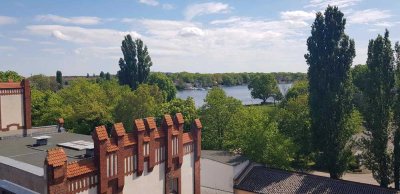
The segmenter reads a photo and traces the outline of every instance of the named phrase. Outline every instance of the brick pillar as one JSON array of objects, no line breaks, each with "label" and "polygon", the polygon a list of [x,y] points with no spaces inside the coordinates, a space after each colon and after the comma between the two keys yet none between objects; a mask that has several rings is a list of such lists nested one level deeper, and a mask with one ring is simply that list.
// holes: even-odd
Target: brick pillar
[{"label": "brick pillar", "polygon": [[149,131],[150,142],[149,143],[149,156],[148,171],[152,171],[155,165],[155,159],[156,155],[155,150],[155,134],[156,124],[153,117],[149,117],[145,119],[145,123],[146,129],[147,130]]},{"label": "brick pillar", "polygon": [[137,174],[138,176],[142,175],[144,168],[144,159],[143,146],[144,142],[143,137],[144,139],[145,126],[143,120],[144,119],[136,119],[134,122],[135,125],[134,126],[136,131],[137,143]]},{"label": "brick pillar", "polygon": [[68,192],[68,188],[66,180],[67,178],[66,173],[67,175],[67,160],[66,155],[63,149],[61,148],[55,148],[47,151],[47,155],[45,161],[45,174],[47,181],[47,193],[50,194],[67,194]]},{"label": "brick pillar", "polygon": [[22,80],[21,84],[23,91],[23,98],[24,116],[24,128],[23,135],[26,136],[27,134],[27,130],[32,128],[31,117],[31,93],[29,80],[25,79],[23,80]]},{"label": "brick pillar", "polygon": [[184,156],[183,147],[183,139],[182,141],[183,131],[184,119],[181,113],[177,113],[175,116],[174,120],[175,128],[179,130],[178,141],[178,151],[179,159],[178,161],[179,165],[182,165],[183,161],[183,154]]},{"label": "brick pillar", "polygon": [[201,147],[201,133],[202,125],[199,119],[195,119],[191,127],[191,129],[194,141],[193,143],[194,145],[194,190],[194,194],[199,194],[201,193],[200,186],[201,188],[200,177],[200,167]]},{"label": "brick pillar", "polygon": [[94,131],[92,135],[94,146],[94,161],[96,165],[98,168],[98,184],[97,189],[99,194],[102,194],[107,193],[108,187],[107,166],[106,161],[107,163],[107,150],[108,134],[106,129],[105,126],[98,126]]},{"label": "brick pillar", "polygon": [[122,194],[124,186],[125,175],[124,172],[125,169],[124,168],[125,163],[124,162],[124,137],[126,134],[126,132],[122,123],[117,123],[113,125],[112,135],[115,139],[117,143],[118,149],[117,154],[116,152],[117,158],[117,190],[118,194]]},{"label": "brick pillar", "polygon": [[174,178],[173,164],[172,157],[172,133],[173,123],[172,119],[170,115],[164,115],[163,121],[162,124],[162,130],[166,131],[165,132],[165,143],[166,149],[165,158],[166,156],[165,165],[165,194],[169,194],[169,183],[172,178]]}]

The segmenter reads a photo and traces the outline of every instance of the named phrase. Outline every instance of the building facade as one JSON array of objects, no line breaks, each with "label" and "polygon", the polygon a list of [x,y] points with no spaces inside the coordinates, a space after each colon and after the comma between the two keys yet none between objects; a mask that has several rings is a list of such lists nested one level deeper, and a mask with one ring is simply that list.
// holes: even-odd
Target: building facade
[{"label": "building facade", "polygon": [[133,132],[126,132],[121,122],[114,125],[109,135],[105,126],[99,126],[93,132],[92,137],[94,146],[93,157],[72,162],[67,162],[68,153],[59,147],[48,150],[45,162],[45,174],[47,182],[47,190],[48,194],[77,193],[98,193],[102,194],[121,193],[153,193],[168,194],[172,193],[187,194],[200,194],[200,170],[201,136],[202,125],[198,119],[193,122],[190,132],[184,133],[183,128],[184,122],[182,114],[178,113],[173,118],[169,115],[164,116],[161,127],[157,127],[154,118],[139,119],[135,120]]},{"label": "building facade", "polygon": [[7,82],[0,82],[0,132],[11,131],[23,129],[31,129],[31,100],[30,96],[31,94],[30,90],[29,81],[24,79],[20,82],[15,82],[11,81]]}]

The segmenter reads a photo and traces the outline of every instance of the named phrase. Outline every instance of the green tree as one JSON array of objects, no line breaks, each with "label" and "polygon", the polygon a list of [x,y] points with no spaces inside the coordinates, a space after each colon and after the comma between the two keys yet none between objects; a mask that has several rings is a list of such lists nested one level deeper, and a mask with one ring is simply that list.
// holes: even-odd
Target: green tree
[{"label": "green tree", "polygon": [[109,125],[113,123],[112,112],[112,107],[108,105],[108,98],[104,90],[100,86],[99,84],[90,82],[90,81],[82,79],[78,79],[71,82],[70,87],[60,90],[58,93],[62,99],[63,107],[68,113],[65,114],[65,118],[66,128],[71,130],[76,133],[89,134],[96,126],[103,125]]},{"label": "green tree", "polygon": [[62,72],[61,71],[57,71],[56,74],[56,82],[58,83],[59,87],[59,89],[63,88],[63,83]]},{"label": "green tree", "polygon": [[177,113],[181,113],[184,117],[185,122],[185,126],[184,127],[185,131],[189,131],[190,129],[191,124],[194,120],[194,119],[198,118],[198,113],[195,104],[194,99],[190,97],[189,96],[186,100],[175,98],[168,102],[162,104],[160,110],[157,117],[161,118],[165,114],[169,114],[173,115]]},{"label": "green tree", "polygon": [[367,166],[371,169],[375,179],[379,182],[381,187],[386,187],[390,184],[392,175],[391,162],[390,154],[387,147],[389,136],[389,127],[391,116],[391,107],[393,100],[392,90],[395,82],[394,77],[394,61],[393,52],[389,38],[389,33],[387,30],[383,38],[380,34],[375,40],[370,40],[368,48],[368,56],[367,60],[368,72],[367,87],[364,92],[367,98],[367,109],[368,113],[364,115],[366,119],[365,125],[367,130],[371,132],[371,137],[365,141],[366,146]]},{"label": "green tree", "polygon": [[168,101],[170,101],[175,98],[177,92],[176,88],[174,84],[165,74],[156,72],[158,73],[151,73],[147,80],[147,84],[153,85],[157,85],[159,89],[163,91],[164,95],[164,98]]},{"label": "green tree", "polygon": [[395,53],[396,59],[395,57],[396,69],[395,73],[396,83],[396,95],[394,101],[394,121],[395,125],[394,138],[393,145],[394,143],[393,163],[394,169],[394,179],[395,187],[396,189],[400,189],[399,180],[400,182],[400,88],[399,90],[400,82],[400,46],[399,42],[396,42],[395,47]]},{"label": "green tree", "polygon": [[49,90],[39,90],[35,88],[32,88],[31,93],[32,118],[32,126],[43,126],[47,125],[56,124],[56,119],[61,117],[64,118],[68,116],[69,107],[65,107],[62,102],[62,98],[54,92]]},{"label": "green tree", "polygon": [[103,71],[101,71],[99,76],[100,76],[101,79],[105,79],[105,75]]},{"label": "green tree", "polygon": [[367,114],[366,109],[367,102],[363,91],[365,91],[367,87],[368,69],[367,65],[356,65],[351,69],[352,79],[353,84],[355,89],[353,99],[353,103],[358,110],[364,114]]},{"label": "green tree", "polygon": [[122,122],[127,130],[133,130],[133,122],[135,119],[148,117],[153,116],[157,114],[163,101],[163,93],[159,90],[157,86],[142,84],[134,91],[124,94],[114,110],[114,114],[116,122]]},{"label": "green tree", "polygon": [[40,75],[34,75],[28,78],[28,79],[30,82],[31,87],[41,91],[51,90],[52,91],[57,91],[58,89],[58,84],[54,78],[55,77],[49,77],[42,74],[38,74]]},{"label": "green tree", "polygon": [[108,71],[105,76],[105,79],[109,81],[110,79],[111,81],[111,75]]},{"label": "green tree", "polygon": [[253,161],[265,164],[273,167],[289,169],[290,167],[290,163],[293,157],[294,149],[293,145],[290,140],[281,134],[278,129],[277,123],[268,118],[268,114],[261,109],[254,107],[240,109],[234,112],[228,122],[226,128],[231,130],[227,130],[223,141],[225,146],[228,150],[241,153]]},{"label": "green tree", "polygon": [[203,149],[213,149],[218,150],[223,149],[223,145],[224,135],[226,131],[231,130],[228,126],[234,113],[242,108],[242,105],[240,101],[232,97],[228,97],[224,91],[220,88],[212,88],[208,93],[205,99],[205,104],[201,107],[200,112],[200,117],[202,121],[203,125],[202,134],[202,143]]},{"label": "green tree", "polygon": [[288,91],[285,97],[287,101],[291,99],[296,98],[299,96],[308,94],[308,81],[303,80],[301,81],[300,81],[293,83],[293,85]]},{"label": "green tree", "polygon": [[132,90],[135,90],[139,84],[144,83],[149,75],[150,71],[150,67],[152,66],[152,62],[150,56],[148,52],[147,46],[144,45],[142,40],[138,39],[134,41],[129,33],[122,42],[121,50],[123,51],[124,59],[120,58],[119,63],[120,69],[117,74],[117,76],[121,85],[129,85]]},{"label": "green tree", "polygon": [[277,81],[276,81],[274,76],[270,74],[260,74],[262,75],[257,75],[251,78],[248,87],[251,91],[251,94],[253,98],[258,98],[263,100],[262,104],[265,104],[267,99],[270,97],[274,97],[274,96],[278,95],[279,91],[277,84]]},{"label": "green tree", "polygon": [[21,81],[24,78],[16,72],[12,71],[4,71],[6,72],[0,71],[0,81],[3,82],[8,82],[9,80],[13,80],[15,82]]},{"label": "green tree", "polygon": [[350,152],[346,145],[351,136],[351,131],[346,123],[349,119],[352,111],[352,105],[351,101],[352,93],[352,87],[350,69],[355,54],[354,41],[350,39],[344,32],[346,21],[343,17],[343,13],[336,7],[329,6],[325,11],[324,15],[320,12],[316,13],[316,18],[312,26],[311,35],[307,41],[308,53],[304,56],[309,66],[308,72],[309,86],[309,100],[311,120],[311,126],[314,142],[314,148],[321,153],[321,165],[329,171],[330,177],[336,179],[342,176],[347,167]]}]

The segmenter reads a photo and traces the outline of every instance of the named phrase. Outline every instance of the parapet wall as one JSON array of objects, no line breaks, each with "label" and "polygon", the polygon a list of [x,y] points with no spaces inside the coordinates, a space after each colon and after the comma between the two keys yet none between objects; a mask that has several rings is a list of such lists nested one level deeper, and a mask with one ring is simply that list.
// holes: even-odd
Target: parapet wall
[{"label": "parapet wall", "polygon": [[22,129],[31,129],[31,98],[30,85],[28,80],[24,80],[20,82],[11,82],[13,81],[5,82],[0,82],[0,131],[6,131]]},{"label": "parapet wall", "polygon": [[[189,154],[193,155],[190,164],[185,165],[185,170],[192,174],[186,175],[182,177],[192,176],[193,186],[193,193],[200,194],[200,162],[201,140],[201,122],[197,119],[194,121],[191,128],[191,132],[183,133],[183,126],[184,122],[182,114],[178,113],[173,118],[169,115],[164,116],[161,127],[157,127],[153,117],[134,120],[134,131],[127,133],[122,123],[115,123],[109,135],[105,126],[96,127],[92,134],[94,145],[94,156],[91,158],[70,163],[67,162],[67,156],[62,148],[56,148],[49,150],[46,159],[45,164],[48,187],[48,193],[87,193],[96,189],[98,193],[123,193],[123,191],[134,191],[136,188],[124,188],[125,185],[136,185],[133,183],[125,183],[125,180],[137,181],[145,174],[158,173],[164,182],[163,191],[157,191],[157,193],[169,193],[171,180],[177,181],[178,188],[178,193],[182,193],[181,176],[181,167],[184,160],[184,155]],[[131,176],[134,175],[135,179],[126,179],[126,176]],[[150,186],[148,193],[155,193]],[[186,166],[192,167],[193,171],[187,170]],[[153,171],[157,166],[157,170]]]}]

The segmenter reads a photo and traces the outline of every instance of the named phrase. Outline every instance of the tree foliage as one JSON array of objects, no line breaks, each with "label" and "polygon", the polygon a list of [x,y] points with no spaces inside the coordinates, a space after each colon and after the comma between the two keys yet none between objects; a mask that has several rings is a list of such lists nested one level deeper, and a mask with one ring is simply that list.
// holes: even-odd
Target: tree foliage
[{"label": "tree foliage", "polygon": [[225,132],[231,129],[228,126],[234,113],[243,108],[240,101],[232,97],[228,97],[224,91],[220,88],[214,88],[209,91],[205,99],[205,103],[200,111],[200,117],[203,123],[202,142],[203,149],[212,149],[219,150],[223,149],[223,141],[225,136]]},{"label": "tree foliage", "polygon": [[343,17],[343,13],[336,7],[328,6],[323,15],[320,11],[316,14],[316,18],[312,26],[311,35],[307,40],[308,52],[305,57],[309,66],[308,72],[309,86],[309,101],[314,148],[321,152],[321,164],[329,171],[331,178],[337,178],[341,177],[347,167],[348,157],[350,153],[346,146],[346,144],[351,136],[351,131],[347,127],[346,123],[349,119],[352,111],[352,105],[351,101],[352,93],[352,88],[350,70],[351,64],[355,55],[354,41],[350,39],[344,32],[346,21]]},{"label": "tree foliage", "polygon": [[158,73],[151,73],[147,80],[147,83],[151,85],[157,85],[159,89],[163,91],[164,95],[164,99],[165,99],[168,101],[170,101],[175,98],[177,92],[176,88],[174,84],[165,74],[156,72]]},{"label": "tree foliage", "polygon": [[396,81],[395,79],[396,87],[396,95],[394,99],[394,121],[395,125],[394,138],[393,145],[394,143],[393,163],[394,169],[394,177],[395,187],[396,189],[400,189],[400,184],[399,186],[400,178],[400,88],[399,90],[400,82],[400,46],[399,42],[396,42],[395,47],[395,60],[396,66],[395,75]]},{"label": "tree foliage", "polygon": [[227,125],[228,130],[226,132],[224,140],[224,146],[229,150],[241,153],[253,161],[269,165],[269,166],[288,169],[294,154],[294,147],[290,140],[280,133],[277,126],[277,123],[270,119],[269,118],[267,113],[255,107],[249,107],[240,109],[232,114],[230,121]]},{"label": "tree foliage", "polygon": [[63,88],[63,83],[62,72],[61,71],[57,71],[56,74],[56,81],[58,84],[59,89]]},{"label": "tree foliage", "polygon": [[28,78],[28,79],[30,82],[31,87],[41,91],[48,91],[46,90],[57,91],[59,88],[59,86],[54,77],[49,77],[42,74],[38,74],[40,75],[34,75]]},{"label": "tree foliage", "polygon": [[4,71],[6,72],[0,71],[0,82],[8,82],[9,80],[13,80],[15,82],[21,81],[24,78],[16,72],[14,71]]},{"label": "tree foliage", "polygon": [[274,97],[278,96],[280,92],[278,88],[277,82],[274,76],[270,74],[260,74],[262,75],[257,75],[251,78],[248,87],[251,91],[251,96],[254,98],[258,98],[263,100],[262,104],[265,104],[267,99],[270,97]]},{"label": "tree foliage", "polygon": [[133,91],[137,88],[139,84],[144,83],[149,75],[150,71],[150,67],[152,66],[152,62],[150,56],[148,52],[147,46],[144,45],[142,40],[138,39],[134,41],[129,33],[122,42],[121,50],[123,51],[124,59],[120,58],[119,63],[120,69],[117,74],[119,81],[121,85],[128,85]]},{"label": "tree foliage", "polygon": [[387,30],[383,38],[380,34],[375,40],[370,40],[368,48],[368,56],[367,60],[368,72],[368,77],[365,91],[364,92],[367,98],[367,114],[365,114],[367,130],[371,132],[371,135],[365,143],[367,148],[367,165],[372,171],[375,179],[379,182],[382,187],[386,187],[390,184],[392,175],[391,160],[391,155],[388,150],[387,147],[389,136],[389,127],[391,116],[391,109],[393,98],[392,90],[394,86],[394,63],[393,52],[389,38],[389,33]]}]

